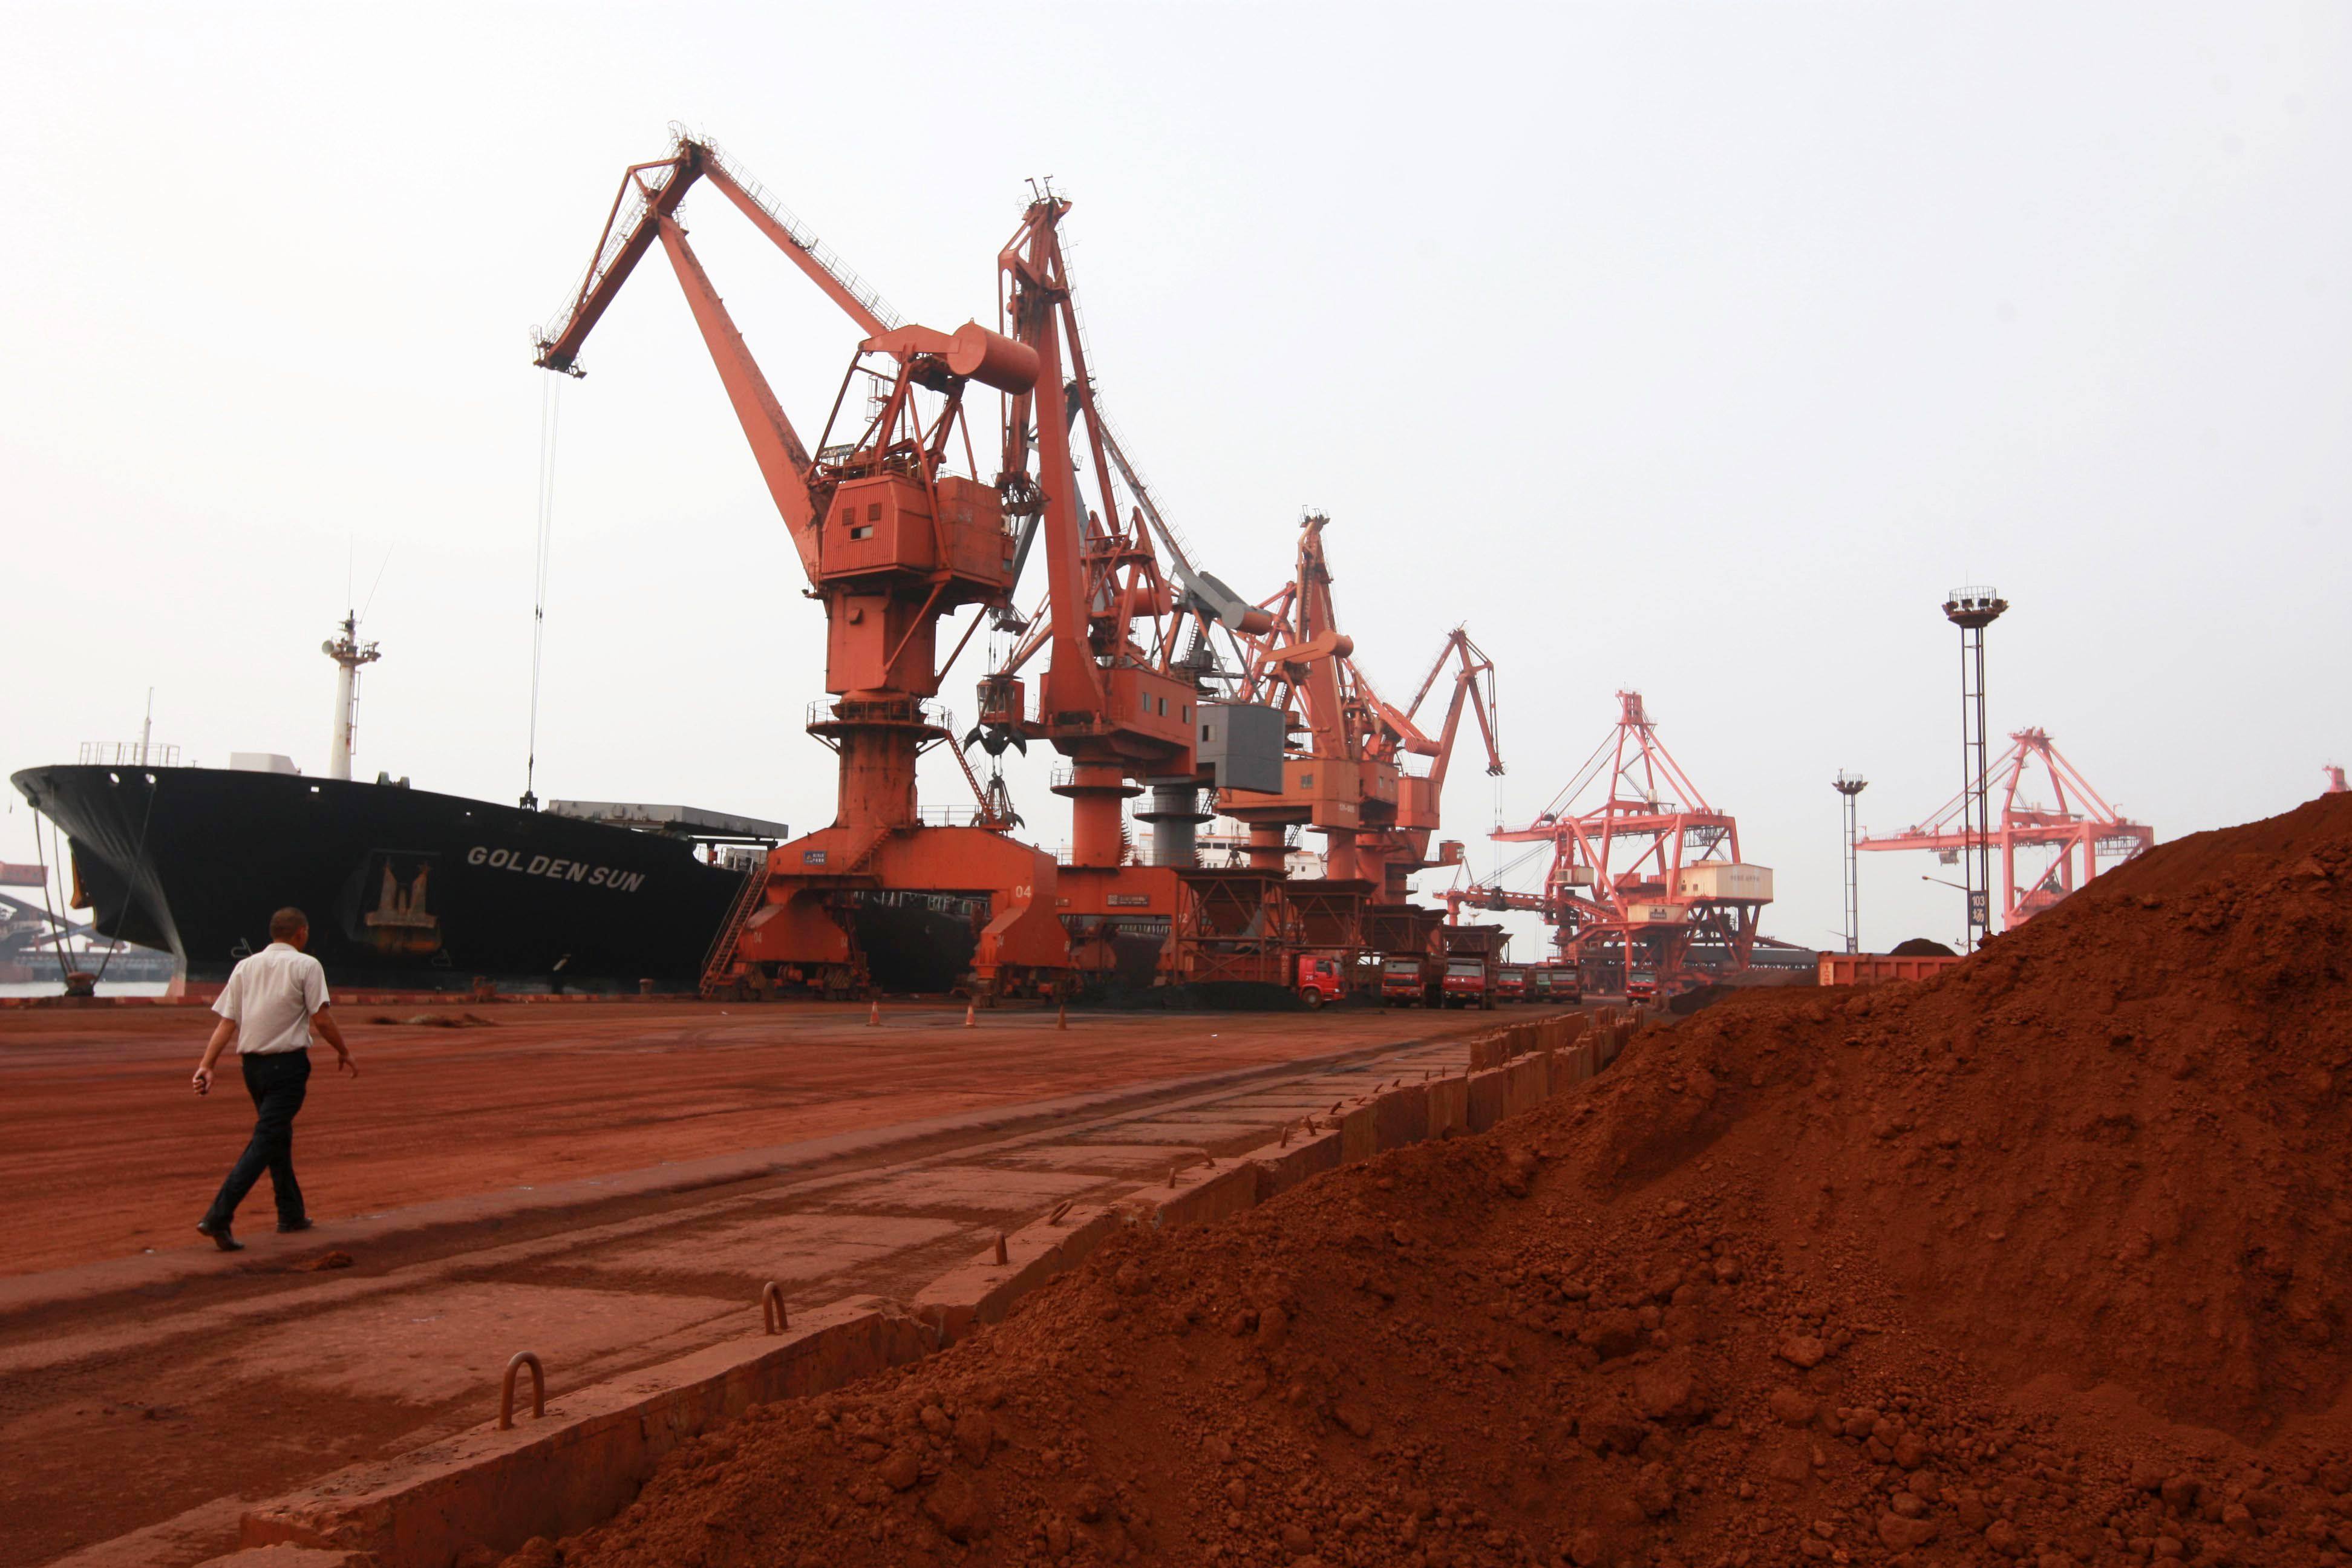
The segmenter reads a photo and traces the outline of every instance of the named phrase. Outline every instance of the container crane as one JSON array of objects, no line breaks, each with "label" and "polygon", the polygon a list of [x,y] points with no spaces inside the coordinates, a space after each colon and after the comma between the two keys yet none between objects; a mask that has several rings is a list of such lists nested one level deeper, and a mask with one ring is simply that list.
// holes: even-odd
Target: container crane
[{"label": "container crane", "polygon": [[[915,772],[920,752],[950,738],[933,697],[963,644],[938,658],[939,624],[967,605],[980,607],[964,641],[989,612],[1009,610],[1021,541],[1008,522],[1032,502],[1025,485],[1009,507],[1003,489],[948,468],[959,437],[969,454],[964,395],[975,384],[1028,405],[1045,365],[1036,348],[971,321],[950,333],[901,321],[876,293],[711,143],[677,132],[670,155],[626,170],[588,268],[556,325],[538,334],[537,364],[578,377],[585,341],[645,255],[657,243],[669,261],[827,625],[826,689],[833,700],[811,705],[807,730],[839,755],[836,821],[773,850],[721,933],[706,982],[798,983],[830,991],[862,989],[877,975],[859,930],[903,905],[906,892],[959,895],[970,912],[970,983],[987,994],[1050,985],[1067,965],[1067,942],[1055,914],[1054,859],[989,827],[925,826],[919,818]],[[813,458],[775,396],[689,243],[677,212],[686,194],[701,181],[715,186],[846,315],[863,334]],[[833,441],[851,384],[863,374],[877,393],[868,419]],[[941,955],[901,940],[885,958],[930,968],[898,980],[935,978]],[[983,797],[985,817],[1005,825]],[[1045,391],[1058,394],[1057,363]]]},{"label": "container crane", "polygon": [[[1955,796],[1929,819],[1895,834],[1859,837],[1854,847],[1861,851],[1935,850],[1948,865],[1988,840],[2000,856],[2003,929],[2011,929],[2059,902],[2098,874],[2100,856],[2117,865],[2154,846],[2154,828],[2122,817],[2057,749],[2047,731],[2032,727],[2011,733],[2011,748],[1988,769],[1986,788],[2001,801],[1998,820],[1987,835],[1969,830],[1964,816],[1975,790]],[[2019,850],[2055,852],[2047,863],[2020,878]],[[2032,775],[2038,773],[2053,805],[2032,805]]]},{"label": "container crane", "polygon": [[[1750,963],[1759,909],[1772,899],[1772,871],[1739,861],[1737,820],[1709,805],[1657,737],[1640,692],[1620,691],[1621,721],[1569,784],[1525,827],[1495,831],[1496,841],[1549,846],[1549,858],[1541,892],[1528,894],[1484,884],[1452,889],[1445,895],[1451,919],[1464,909],[1530,910],[1550,922],[1562,960],[1578,965],[1591,988],[1643,996],[1667,994],[1702,976],[1737,973]],[[1577,804],[1597,786],[1600,798],[1580,810]]]}]

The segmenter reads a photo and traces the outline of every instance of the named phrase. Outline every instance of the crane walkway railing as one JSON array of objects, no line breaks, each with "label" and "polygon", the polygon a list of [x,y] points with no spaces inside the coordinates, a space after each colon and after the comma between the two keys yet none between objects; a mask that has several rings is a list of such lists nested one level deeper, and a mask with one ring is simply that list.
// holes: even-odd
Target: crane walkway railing
[{"label": "crane walkway railing", "polygon": [[675,166],[667,173],[651,177],[651,191],[644,179],[629,178],[604,228],[597,251],[575,285],[546,323],[531,330],[534,346],[543,351],[562,341],[571,329],[575,315],[594,292],[643,224],[652,195],[658,194],[677,174]]},{"label": "crane walkway railing", "polygon": [[[675,158],[682,160],[688,146],[696,148],[772,220],[804,255],[889,330],[899,328],[904,320],[871,285],[740,163],[715,142],[674,121],[669,125]],[[642,177],[630,179],[607,225],[596,255],[549,323],[532,331],[533,344],[543,349],[563,338],[583,301],[590,298],[644,224],[649,202],[679,175],[676,163],[666,173],[641,164]]]},{"label": "crane walkway railing", "polygon": [[803,253],[888,329],[895,330],[903,324],[903,319],[878,292],[745,168],[709,137],[694,136],[674,121],[670,128],[682,144],[689,141],[699,146],[714,164],[785,231]]}]

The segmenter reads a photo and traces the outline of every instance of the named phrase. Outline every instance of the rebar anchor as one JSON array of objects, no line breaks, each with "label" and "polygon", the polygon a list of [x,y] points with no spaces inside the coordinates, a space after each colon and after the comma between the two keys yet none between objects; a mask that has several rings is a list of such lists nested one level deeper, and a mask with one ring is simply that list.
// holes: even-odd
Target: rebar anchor
[{"label": "rebar anchor", "polygon": [[772,1280],[763,1284],[761,1299],[763,1331],[770,1335],[781,1334],[788,1329],[788,1318],[784,1298],[779,1283]]},{"label": "rebar anchor", "polygon": [[534,1419],[544,1418],[544,1372],[539,1357],[528,1351],[517,1352],[506,1367],[502,1381],[498,1429],[508,1430],[513,1427],[513,1409],[518,1370],[527,1365],[532,1375],[531,1415]]}]

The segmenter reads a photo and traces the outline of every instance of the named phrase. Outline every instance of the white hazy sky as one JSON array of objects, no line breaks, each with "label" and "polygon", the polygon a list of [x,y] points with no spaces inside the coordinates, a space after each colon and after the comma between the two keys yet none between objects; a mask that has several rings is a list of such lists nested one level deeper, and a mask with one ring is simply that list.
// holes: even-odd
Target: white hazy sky
[{"label": "white hazy sky", "polygon": [[[2046,726],[2107,796],[2169,837],[2287,809],[2352,753],[2346,659],[2352,464],[2352,10],[2339,5],[1906,5],[845,6],[0,5],[0,563],[11,651],[0,693],[0,773],[134,735],[152,684],[157,735],[202,763],[268,749],[323,767],[333,670],[317,651],[354,579],[387,657],[367,678],[357,771],[492,798],[521,791],[541,374],[526,343],[578,274],[624,163],[660,155],[673,118],[717,137],[912,319],[947,327],[992,310],[992,259],[1035,175],[1055,175],[1107,402],[1204,564],[1254,595],[1280,581],[1302,506],[1328,510],[1341,604],[1373,673],[1405,685],[1460,619],[1500,665],[1508,815],[1531,815],[1602,737],[1621,687],[1643,690],[1666,742],[1780,884],[1768,931],[1825,943],[1841,922],[1834,770],[1865,770],[1864,823],[1893,829],[1927,815],[1957,784],[1955,638],[1937,605],[1954,584],[1997,583],[2015,606],[1991,635],[1994,727]],[[564,388],[540,753],[542,795],[689,802],[819,826],[831,816],[832,760],[799,726],[821,684],[821,625],[672,278],[644,268]],[[855,331],[709,193],[687,204],[697,243],[793,416],[819,424]],[[1922,883],[1930,857],[1864,861],[1864,941],[1958,934],[1958,895]],[[1496,792],[1465,758],[1445,807],[1483,868]],[[1037,839],[1066,835],[1038,759],[1014,776]],[[10,791],[0,858],[32,853],[30,816]],[[956,801],[961,784],[935,758],[926,797]]]}]

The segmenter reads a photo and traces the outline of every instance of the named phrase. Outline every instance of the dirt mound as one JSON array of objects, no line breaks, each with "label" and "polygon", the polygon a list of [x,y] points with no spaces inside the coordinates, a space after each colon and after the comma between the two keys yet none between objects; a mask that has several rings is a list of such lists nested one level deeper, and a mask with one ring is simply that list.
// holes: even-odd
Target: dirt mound
[{"label": "dirt mound", "polygon": [[1952,948],[1932,939],[1915,937],[1896,944],[1890,952],[1891,956],[1932,956],[1949,957],[1957,955]]},{"label": "dirt mound", "polygon": [[1605,1078],[1477,1138],[1404,1150],[1337,1172],[1220,1226],[1124,1234],[991,1332],[843,1395],[775,1405],[680,1450],[614,1523],[558,1548],[538,1542],[514,1561],[609,1565],[1163,1563],[1232,1565],[1776,1564],[1800,1563],[2315,1563],[2352,1552],[2352,1411],[2345,1407],[2352,1142],[2342,1092],[2352,1064],[2352,799],[2334,797],[2274,820],[2157,849],[1931,984],[1854,993],[1755,992],[1640,1037]]}]

